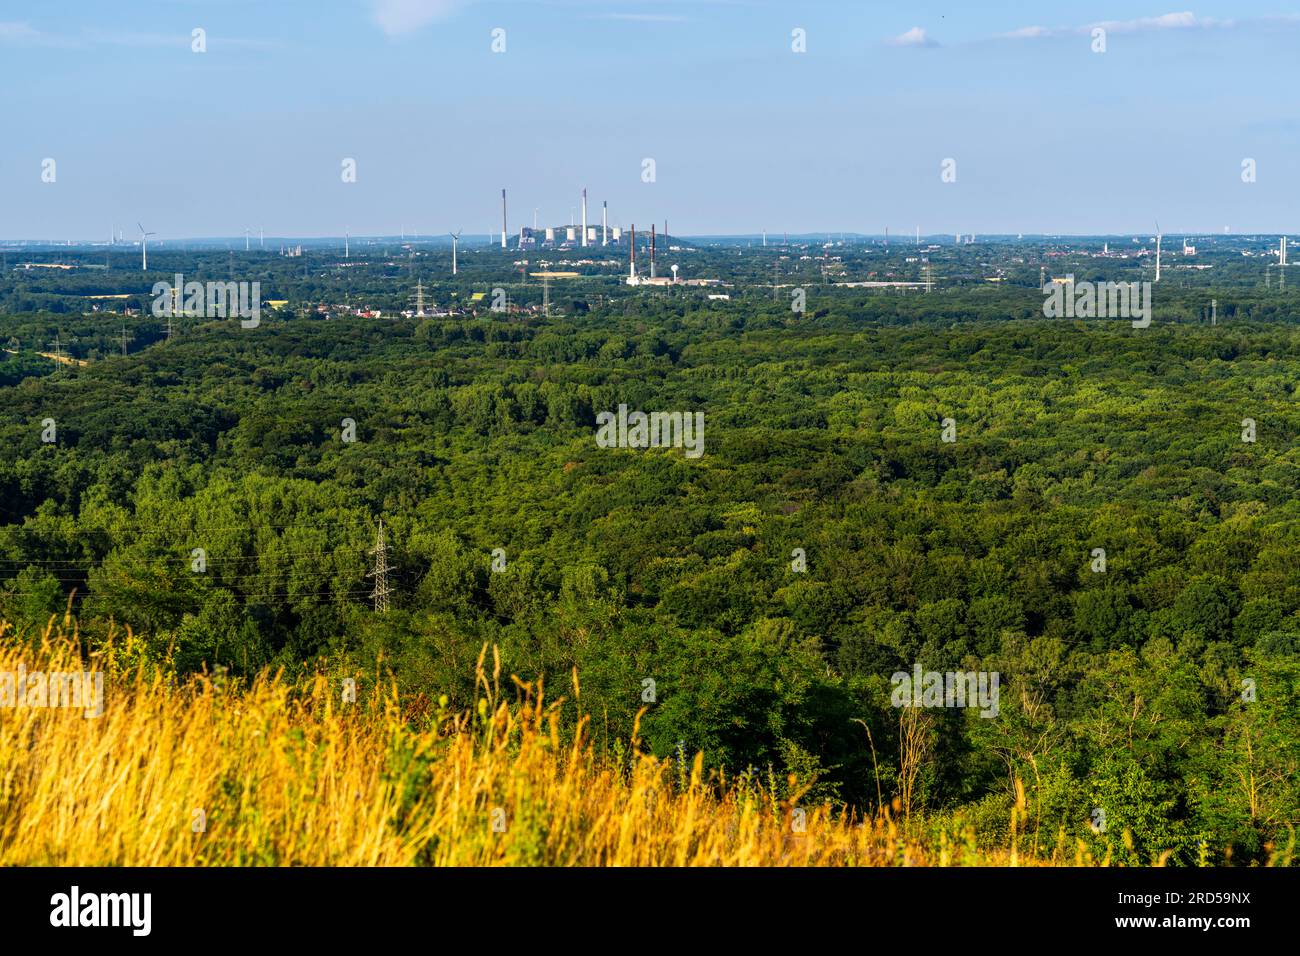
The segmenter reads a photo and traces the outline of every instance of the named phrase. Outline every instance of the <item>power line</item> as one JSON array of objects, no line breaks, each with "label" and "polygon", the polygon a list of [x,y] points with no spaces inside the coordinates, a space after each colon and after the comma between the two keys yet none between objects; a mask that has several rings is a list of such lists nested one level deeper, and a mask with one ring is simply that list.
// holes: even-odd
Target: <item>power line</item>
[{"label": "power line", "polygon": [[[233,526],[194,528],[179,528],[170,533],[195,535],[231,531],[249,531],[294,529],[307,531],[326,530],[325,526],[314,526],[297,523],[288,524],[244,524]],[[125,529],[158,530],[158,524],[153,522],[141,522],[137,524],[125,524],[112,527],[100,527],[85,529],[74,529],[73,533],[80,534],[109,533]],[[353,522],[348,522],[343,519],[326,518],[322,519],[329,527],[349,523],[360,529],[364,523],[362,519],[357,519]],[[10,524],[0,526],[0,531],[15,531],[24,530],[25,525]],[[0,509],[22,518],[41,518],[34,513],[24,514],[0,507]]]},{"label": "power line", "polygon": [[[223,584],[239,585],[246,582],[267,581],[274,583],[276,579],[303,577],[304,568],[293,568],[277,571],[250,572],[239,574],[225,574],[214,572],[190,572],[197,578],[203,578]],[[122,573],[116,570],[106,572],[108,585],[150,580],[174,580],[158,575],[147,577],[142,574]],[[52,574],[46,574],[44,579],[66,584],[88,583],[90,575],[80,575],[69,577]],[[348,572],[338,569],[328,569],[326,573],[333,573],[345,577],[352,577]],[[0,581],[0,585],[17,579],[17,575]],[[143,569],[147,571],[163,572],[168,569]],[[323,576],[320,572],[316,572],[315,577]]]},{"label": "power line", "polygon": [[[269,551],[262,554],[244,555],[225,557],[214,557],[210,556],[205,559],[208,564],[244,563],[290,557],[329,557],[339,554],[369,552],[368,548],[362,547],[341,547],[331,551],[311,552],[279,552]],[[94,560],[89,563],[82,563],[73,560],[65,561],[57,559],[0,559],[0,565],[22,566],[35,565],[46,565],[66,569],[90,569],[102,567],[108,556],[103,559]],[[184,564],[192,560],[188,554],[175,559]],[[117,557],[130,557],[119,553]],[[0,566],[0,573],[7,569]]]},{"label": "power line", "polygon": [[[286,598],[331,596],[348,597],[370,596],[373,592],[365,589],[359,590],[322,591],[310,592],[298,592],[288,591],[284,592],[260,593],[253,591],[248,592],[246,596],[252,598]],[[7,591],[0,588],[0,598],[27,596],[43,596],[46,592],[40,591]]]}]

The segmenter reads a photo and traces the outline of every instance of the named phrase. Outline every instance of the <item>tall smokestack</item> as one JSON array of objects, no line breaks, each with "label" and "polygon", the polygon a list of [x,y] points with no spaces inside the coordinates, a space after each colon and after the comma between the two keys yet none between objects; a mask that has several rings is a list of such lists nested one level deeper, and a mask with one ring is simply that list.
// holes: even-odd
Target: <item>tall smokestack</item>
[{"label": "tall smokestack", "polygon": [[635,226],[633,223],[630,228],[630,259],[629,284],[635,284],[636,278],[636,254],[635,231]]},{"label": "tall smokestack", "polygon": [[584,188],[582,192],[582,235],[581,246],[585,248],[588,244],[587,221],[587,190]]},{"label": "tall smokestack", "polygon": [[608,242],[607,205],[607,201],[602,201],[602,246],[606,246]]},{"label": "tall smokestack", "polygon": [[501,249],[504,251],[507,247],[507,216],[506,191],[503,187],[502,192],[502,218]]},{"label": "tall smokestack", "polygon": [[655,278],[655,253],[656,249],[655,236],[655,225],[652,221],[652,228],[650,246],[650,278]]}]

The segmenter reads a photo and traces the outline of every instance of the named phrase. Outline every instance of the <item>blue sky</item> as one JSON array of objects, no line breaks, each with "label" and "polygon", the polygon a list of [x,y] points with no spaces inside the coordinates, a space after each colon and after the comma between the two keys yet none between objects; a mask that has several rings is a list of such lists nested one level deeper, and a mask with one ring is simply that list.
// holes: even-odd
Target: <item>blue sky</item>
[{"label": "blue sky", "polygon": [[[246,227],[276,235],[435,233],[499,229],[499,190],[510,190],[511,225],[566,222],[586,185],[594,222],[608,199],[612,224],[668,222],[675,234],[835,231],[955,233],[1151,232],[1157,219],[1166,233],[1295,231],[1300,185],[1300,106],[1295,95],[1300,2],[1126,2],[982,3],[723,0],[79,0],[37,5],[4,0],[0,5],[0,53],[7,89],[0,163],[0,238],[104,239],[115,222],[133,235],[137,219],[164,238],[240,235]],[[1106,27],[1106,53],[1093,53],[1090,27]],[[191,30],[206,30],[207,53],[191,52]],[[341,161],[356,159],[357,182],[341,182]],[[794,28],[806,30],[807,53],[791,52]],[[505,29],[506,52],[492,53],[492,29]],[[941,182],[941,163],[956,159],[956,182]],[[1257,182],[1240,181],[1245,158],[1257,163]],[[55,183],[40,181],[46,157],[57,161]],[[656,160],[656,182],[641,182],[645,157]]]}]

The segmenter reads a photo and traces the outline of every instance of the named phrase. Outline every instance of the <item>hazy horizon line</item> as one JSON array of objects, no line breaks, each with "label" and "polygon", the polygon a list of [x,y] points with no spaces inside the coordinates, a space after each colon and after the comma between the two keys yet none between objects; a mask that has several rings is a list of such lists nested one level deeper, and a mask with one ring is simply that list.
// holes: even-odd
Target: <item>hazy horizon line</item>
[{"label": "hazy horizon line", "polygon": [[[745,240],[762,241],[765,235],[769,246],[789,240],[887,240],[901,244],[915,243],[918,235],[913,232],[870,233],[835,230],[814,230],[799,232],[748,232],[670,233],[671,238],[697,240]],[[920,240],[952,240],[955,236],[974,237],[974,245],[984,240],[1017,241],[1049,239],[1130,239],[1137,241],[1155,237],[1153,232],[1027,232],[1021,233],[964,231],[919,233]],[[260,248],[263,241],[331,242],[336,241],[434,242],[451,244],[450,233],[381,234],[377,233],[317,234],[286,234],[250,237],[250,251]],[[0,238],[0,244],[11,244],[104,247],[139,245],[139,237],[125,236],[119,240],[60,237],[22,237]],[[1234,239],[1273,238],[1296,235],[1290,232],[1261,230],[1220,232],[1183,230],[1159,233],[1164,238]],[[197,235],[152,238],[150,245],[244,241],[245,235]],[[498,245],[501,233],[464,233],[459,236],[459,242]],[[622,240],[612,240],[603,245],[598,240],[585,246],[575,245],[565,251],[606,248],[624,243],[629,235],[625,230]],[[507,233],[511,247],[506,251],[537,251],[515,249],[517,233]]]}]

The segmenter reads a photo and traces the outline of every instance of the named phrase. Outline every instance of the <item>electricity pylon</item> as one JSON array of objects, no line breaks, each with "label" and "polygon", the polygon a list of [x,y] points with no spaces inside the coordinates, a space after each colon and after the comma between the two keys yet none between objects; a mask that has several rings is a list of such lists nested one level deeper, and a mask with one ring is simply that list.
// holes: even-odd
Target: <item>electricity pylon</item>
[{"label": "electricity pylon", "polygon": [[375,565],[373,571],[367,575],[375,578],[375,584],[371,595],[374,601],[374,608],[377,613],[385,613],[389,606],[389,597],[393,590],[388,584],[387,576],[390,569],[387,558],[387,549],[383,523],[380,519],[375,547],[370,553],[375,554]]}]

